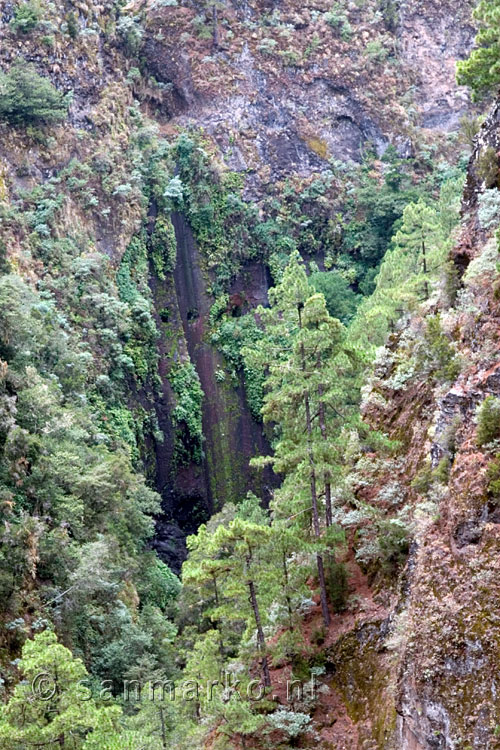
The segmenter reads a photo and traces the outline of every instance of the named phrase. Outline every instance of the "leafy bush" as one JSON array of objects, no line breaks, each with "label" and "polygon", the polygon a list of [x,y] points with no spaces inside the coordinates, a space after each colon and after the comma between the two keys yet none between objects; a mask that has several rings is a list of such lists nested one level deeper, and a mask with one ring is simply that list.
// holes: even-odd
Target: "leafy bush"
[{"label": "leafy bush", "polygon": [[488,396],[482,403],[478,412],[478,421],[476,441],[479,446],[487,444],[500,437],[500,399],[496,398],[492,396]]},{"label": "leafy bush", "polygon": [[202,408],[203,392],[196,370],[191,362],[174,365],[169,374],[169,380],[175,394],[177,403],[172,413],[172,417],[176,425],[176,439],[175,452],[177,462],[181,464],[192,459],[199,464],[202,458]]},{"label": "leafy bush", "polygon": [[424,349],[421,354],[423,358],[424,365],[437,380],[442,381],[453,381],[458,375],[460,371],[460,361],[453,346],[447,336],[442,329],[440,315],[438,315],[428,317],[426,329],[424,333]]},{"label": "leafy bush", "polygon": [[379,545],[381,554],[381,558],[384,565],[397,568],[405,562],[409,548],[409,536],[407,528],[397,519],[392,519],[381,521],[379,529]]},{"label": "leafy bush", "polygon": [[67,16],[67,21],[66,19],[67,27],[67,32],[72,39],[76,39],[78,35],[79,31],[78,19],[75,13],[72,10]]},{"label": "leafy bush", "polygon": [[[239,372],[244,374],[245,394],[252,416],[259,422],[261,418],[261,410],[263,402],[263,388],[264,374],[261,367],[254,363],[248,355],[248,347],[252,348],[262,337],[262,332],[259,328],[253,315],[249,314],[234,318],[224,314],[214,327],[211,337],[211,341],[223,354],[229,367],[232,380],[235,385],[239,385]],[[227,298],[221,295],[212,308],[211,313],[212,320],[219,314],[217,305],[222,305]]]},{"label": "leafy bush", "polygon": [[168,217],[159,217],[156,222],[154,231],[151,237],[152,258],[156,273],[159,279],[163,281],[166,277],[165,274],[174,270],[176,261],[176,239],[173,225]]},{"label": "leafy bush", "polygon": [[35,29],[39,24],[42,15],[40,5],[36,0],[29,0],[17,6],[12,20],[9,25],[14,32],[26,34]]},{"label": "leafy bush", "polygon": [[0,118],[14,125],[49,123],[61,121],[66,118],[69,101],[68,97],[57,91],[48,79],[38,75],[34,67],[23,62],[18,62],[8,73],[0,72]]},{"label": "leafy bush", "polygon": [[472,149],[475,143],[475,139],[480,130],[481,122],[478,117],[464,115],[460,120],[460,134],[465,143]]},{"label": "leafy bush", "polygon": [[181,584],[178,578],[170,569],[167,565],[158,559],[152,558],[151,562],[148,560],[149,565],[141,577],[140,584],[138,588],[139,593],[144,604],[151,604],[158,607],[164,611],[175,602],[180,592]]},{"label": "leafy bush", "polygon": [[495,458],[490,463],[487,468],[488,488],[488,492],[491,498],[497,505],[500,501],[500,454],[496,454]]},{"label": "leafy bush", "polygon": [[345,41],[348,41],[352,35],[352,27],[348,19],[345,9],[338,2],[333,5],[331,10],[324,14],[325,21],[330,25],[332,29],[340,31],[341,38]]},{"label": "leafy bush", "polygon": [[478,201],[479,205],[478,212],[478,218],[482,229],[488,229],[499,224],[500,222],[500,191],[496,190],[487,190],[479,196]]},{"label": "leafy bush", "polygon": [[349,591],[348,587],[347,572],[344,564],[332,561],[327,564],[326,569],[326,581],[329,599],[335,612],[339,613],[345,609]]},{"label": "leafy bush", "polygon": [[486,188],[492,188],[497,184],[499,171],[497,154],[494,148],[489,146],[480,152],[477,160],[476,169],[478,175],[485,184]]},{"label": "leafy bush", "polygon": [[117,30],[122,39],[129,54],[134,55],[138,52],[141,47],[144,31],[139,21],[138,17],[123,16],[117,23]]},{"label": "leafy bush", "polygon": [[323,294],[325,298],[327,309],[331,316],[340,320],[344,323],[348,323],[355,313],[357,307],[357,303],[360,298],[351,288],[345,278],[339,273],[335,271],[330,271],[326,272],[316,272],[312,274],[309,279],[310,283],[314,286],[315,290]]},{"label": "leafy bush", "polygon": [[283,732],[291,738],[296,738],[307,729],[311,721],[311,717],[307,714],[279,709],[280,710],[270,715],[268,720],[272,727]]}]

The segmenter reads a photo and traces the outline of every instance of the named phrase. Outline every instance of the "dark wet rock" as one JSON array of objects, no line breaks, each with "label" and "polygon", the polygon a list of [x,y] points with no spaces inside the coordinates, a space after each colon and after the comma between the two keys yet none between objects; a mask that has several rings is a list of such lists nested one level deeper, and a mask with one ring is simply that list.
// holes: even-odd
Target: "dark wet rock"
[{"label": "dark wet rock", "polygon": [[467,545],[477,544],[481,541],[483,530],[473,521],[467,521],[458,526],[454,533],[454,537],[457,547],[461,548]]}]

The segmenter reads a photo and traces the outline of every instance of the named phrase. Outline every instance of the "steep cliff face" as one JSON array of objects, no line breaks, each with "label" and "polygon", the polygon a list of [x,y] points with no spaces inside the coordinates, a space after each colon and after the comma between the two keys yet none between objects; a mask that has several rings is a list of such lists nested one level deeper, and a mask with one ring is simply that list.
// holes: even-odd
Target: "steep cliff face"
[{"label": "steep cliff face", "polygon": [[[24,210],[40,190],[60,201],[51,229],[57,237],[78,236],[82,253],[97,253],[109,259],[109,276],[122,273],[125,249],[144,231],[154,234],[155,216],[147,213],[151,202],[151,179],[145,165],[155,138],[173,139],[186,128],[202,132],[218,171],[234,170],[243,177],[243,196],[252,201],[279,195],[285,179],[310,182],[333,161],[358,160],[370,143],[380,156],[391,142],[402,157],[410,157],[421,143],[432,144],[444,153],[448,148],[446,135],[467,108],[467,95],[454,84],[453,60],[466,54],[472,42],[469,3],[416,5],[387,2],[331,8],[328,3],[311,6],[289,3],[282,7],[261,3],[204,8],[194,4],[136,3],[108,8],[98,3],[44,5],[33,29],[28,34],[15,29],[15,5],[2,2],[2,66],[7,70],[19,55],[64,92],[73,92],[68,121],[49,130],[3,127],[0,147],[2,198],[6,205]],[[159,527],[159,546],[177,568],[182,540],[215,506],[252,488],[265,496],[273,477],[254,477],[248,470],[248,456],[265,449],[265,437],[248,410],[242,382],[238,387],[223,381],[224,362],[208,340],[209,288],[214,277],[182,216],[174,217],[177,252],[176,273],[158,276],[153,261],[149,260],[150,305],[160,335],[157,350],[161,383],[158,391],[154,373],[130,379],[128,401],[137,421],[136,431],[148,470],[165,500],[165,515]],[[171,419],[178,399],[168,379],[172,364],[190,359],[195,364],[205,396],[203,407],[204,460],[180,465],[173,456],[176,428]],[[64,277],[58,265],[33,248],[31,228],[11,216],[5,223],[9,260],[27,279],[57,291]],[[246,259],[227,290],[244,300],[243,310],[265,300],[270,277],[263,265]],[[337,209],[334,182],[325,197],[325,223]],[[97,345],[97,374],[107,374],[105,344]],[[150,424],[157,423],[165,439],[160,440]],[[263,207],[258,205],[260,219],[268,218]]]},{"label": "steep cliff face", "polygon": [[[500,706],[497,691],[497,669],[499,654],[497,606],[498,593],[499,512],[495,479],[498,445],[495,417],[488,433],[486,416],[489,400],[499,398],[499,349],[498,252],[495,232],[498,226],[498,105],[494,106],[480,133],[470,162],[463,206],[463,222],[454,252],[455,270],[451,275],[460,281],[452,303],[443,288],[439,297],[429,300],[419,316],[403,320],[380,357],[365,408],[365,418],[403,443],[401,470],[390,479],[399,486],[396,510],[405,509],[411,521],[414,541],[408,562],[407,585],[391,619],[392,645],[398,655],[396,708],[398,713],[396,746],[413,750],[499,747],[498,733]],[[439,313],[442,329],[451,346],[447,356],[459,355],[462,371],[452,384],[438,381],[428,366],[422,368],[422,347],[433,346],[428,336],[429,319]],[[397,378],[403,361],[407,376]],[[379,492],[388,486],[382,480]]]},{"label": "steep cliff face", "polygon": [[[62,91],[73,91],[66,123],[49,127],[0,125],[1,262],[4,250],[10,269],[56,306],[66,333],[80,342],[82,356],[91,362],[88,386],[106,441],[123,443],[164,499],[154,545],[177,571],[185,554],[185,537],[227,501],[240,500],[251,489],[266,501],[276,477],[249,469],[250,456],[269,453],[266,434],[251,410],[241,367],[235,374],[213,341],[211,323],[220,257],[208,258],[207,247],[225,239],[237,210],[261,228],[269,218],[284,223],[275,202],[331,170],[331,180],[319,199],[335,245],[341,174],[372,147],[380,158],[391,144],[403,160],[431,150],[437,155],[456,154],[455,132],[462,115],[470,110],[466,91],[455,86],[454,63],[468,53],[472,42],[471,3],[371,1],[344,5],[258,2],[221,4],[142,2],[109,5],[88,1],[44,5],[43,17],[29,35],[13,29],[14,3],[0,2],[3,41],[0,60],[6,70],[19,55]],[[500,398],[500,302],[497,247],[500,110],[497,103],[480,132],[468,170],[461,229],[443,287],[413,315],[404,317],[379,355],[363,408],[366,421],[399,443],[398,456],[369,454],[353,468],[353,492],[405,525],[412,538],[408,563],[399,580],[362,568],[351,558],[360,541],[352,535],[347,565],[358,604],[337,617],[322,649],[330,693],[323,694],[314,719],[321,740],[341,749],[406,750],[499,748],[500,716],[497,670],[499,656],[499,434],[478,439],[478,412],[487,397]],[[259,246],[265,241],[242,222],[242,247],[253,246],[253,255],[230,245],[226,254],[235,264],[218,293],[219,313],[235,318],[267,301],[271,264]],[[187,132],[197,138],[192,149],[208,161],[179,188],[181,157],[177,137]],[[218,189],[226,177],[235,212],[215,232],[211,214],[224,213]],[[460,375],[441,377],[452,357],[460,364]],[[310,253],[321,266],[329,249],[322,244]],[[318,623],[315,612],[305,624],[306,637]]]},{"label": "steep cliff face", "polygon": [[474,33],[470,20],[471,3],[396,3],[390,2],[337,5],[332,11],[328,2],[311,5],[288,3],[283,7],[265,3],[224,5],[218,12],[216,24],[195,5],[181,8],[147,5],[145,56],[147,69],[167,87],[162,106],[171,127],[201,127],[215,141],[221,157],[232,170],[245,172],[248,195],[260,194],[264,188],[289,175],[307,176],[326,167],[328,160],[358,159],[369,142],[380,156],[391,142],[403,158],[413,154],[416,139],[432,142],[439,133],[456,130],[460,116],[467,111],[467,93],[455,84],[455,62],[469,53]]}]

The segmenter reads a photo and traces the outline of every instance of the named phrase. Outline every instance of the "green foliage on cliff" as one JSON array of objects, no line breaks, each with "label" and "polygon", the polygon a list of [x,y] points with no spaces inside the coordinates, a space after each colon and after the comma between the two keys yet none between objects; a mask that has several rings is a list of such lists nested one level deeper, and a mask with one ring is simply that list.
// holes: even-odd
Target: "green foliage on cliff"
[{"label": "green foliage on cliff", "polygon": [[[57,160],[47,158],[54,142],[41,128],[29,130],[40,156],[0,178],[0,216],[10,260],[0,251],[0,295],[0,655],[2,659],[0,745],[11,749],[32,745],[89,750],[158,750],[202,747],[208,738],[214,749],[262,743],[283,747],[305,744],[315,701],[285,710],[267,695],[258,705],[230,690],[211,699],[196,692],[192,700],[118,707],[123,679],[219,680],[221,668],[241,678],[243,694],[256,678],[267,686],[272,667],[302,677],[325,658],[315,647],[328,632],[304,640],[303,617],[318,618],[315,589],[321,591],[324,619],[354,610],[344,558],[345,527],[365,568],[394,577],[406,558],[410,533],[403,519],[362,505],[352,487],[370,488],[387,468],[381,460],[379,476],[365,478],[361,465],[392,452],[395,444],[358,423],[360,371],[375,341],[382,342],[400,315],[435,295],[456,212],[454,192],[435,197],[447,165],[401,158],[390,147],[381,161],[369,153],[359,167],[330,162],[321,173],[268,185],[259,202],[244,197],[244,176],[215,166],[210,140],[155,125],[140,113],[153,110],[160,87],[146,76],[144,60],[138,58],[120,98],[122,77],[89,112],[85,126],[57,142]],[[275,453],[257,458],[256,467],[273,464],[283,480],[267,512],[253,494],[228,505],[189,539],[182,584],[151,549],[154,516],[160,512],[160,498],[142,477],[153,441],[160,441],[155,412],[173,420],[175,466],[182,483],[196,483],[203,470],[202,391],[198,374],[186,354],[172,275],[176,260],[175,233],[169,216],[174,209],[188,217],[203,255],[203,275],[216,298],[207,338],[223,352],[227,367],[214,373],[219,381],[244,386],[253,416],[266,418]],[[68,101],[30,67],[16,67],[0,79],[4,118],[14,124],[38,125],[64,119]],[[91,7],[67,16],[68,32],[79,49],[97,42],[95,64],[112,61],[121,44],[131,56],[139,53],[145,33],[138,16],[120,17],[116,3],[108,26],[93,20]],[[422,327],[422,352],[411,361],[437,381],[453,378],[457,365],[454,347],[442,317],[434,315]],[[252,299],[232,305],[229,294],[236,276],[251,267],[273,276],[269,308],[241,315]],[[28,686],[35,667],[49,671],[64,692],[47,705],[33,702]],[[75,679],[109,680],[116,700],[75,701]],[[40,23],[37,2],[20,5],[10,28],[26,35]],[[347,40],[350,20],[339,4],[324,19]],[[378,41],[367,44],[367,58],[383,63],[386,53]],[[378,271],[376,293],[361,308],[348,334],[344,328],[372,288]],[[85,81],[107,80],[107,64],[86,73]],[[372,501],[396,505],[400,498],[396,487]],[[394,3],[379,6],[387,25],[394,22]],[[172,487],[168,476],[164,501],[166,511]],[[315,259],[329,270],[311,272]],[[303,57],[315,54],[315,38]]]},{"label": "green foliage on cliff", "polygon": [[129,447],[120,440],[111,441],[81,390],[87,386],[92,358],[79,351],[79,338],[67,334],[67,322],[55,312],[54,305],[29,288],[16,275],[0,277],[0,357],[2,361],[0,384],[0,516],[3,520],[2,545],[2,574],[0,582],[2,622],[20,622],[14,629],[2,632],[2,647],[15,653],[30,631],[22,616],[27,605],[38,618],[51,620],[70,643],[74,651],[93,664],[94,674],[118,681],[146,653],[166,665],[169,659],[168,644],[174,633],[157,614],[176,593],[166,578],[156,580],[140,607],[135,580],[147,581],[149,565],[155,569],[155,559],[142,558],[153,529],[152,515],[159,509],[159,498],[132,469]]},{"label": "green foliage on cliff", "polygon": [[500,437],[500,399],[491,396],[487,396],[479,407],[477,419],[477,442],[479,446],[483,446]]},{"label": "green foliage on cliff", "polygon": [[450,249],[452,240],[450,232],[457,223],[459,216],[459,198],[462,180],[453,180],[442,185],[439,199],[426,204],[422,199],[405,207],[400,228],[393,237],[390,248],[385,255],[375,280],[375,289],[372,295],[364,299],[360,305],[349,329],[349,335],[352,341],[365,347],[375,347],[383,344],[388,333],[404,313],[415,310],[420,303],[428,299],[436,288],[445,270],[447,255]]},{"label": "green foliage on cliff", "polygon": [[152,259],[157,277],[161,280],[165,280],[167,273],[174,271],[176,260],[176,241],[174,228],[171,221],[168,217],[161,216],[156,219],[154,230],[151,237],[151,241]]},{"label": "green foliage on cliff", "polygon": [[200,463],[203,455],[202,443],[203,439],[202,422],[202,407],[203,393],[198,374],[191,361],[179,364],[174,364],[169,372],[168,378],[176,397],[176,403],[172,413],[172,418],[176,426],[176,437],[175,452],[178,465],[194,460],[196,463]]},{"label": "green foliage on cliff", "polygon": [[64,120],[67,116],[69,101],[68,97],[57,91],[48,79],[38,75],[34,67],[24,62],[18,62],[7,72],[0,72],[0,118],[14,125],[25,125],[42,123],[54,123]]},{"label": "green foliage on cliff", "polygon": [[240,382],[239,375],[243,375],[246,398],[252,415],[256,420],[260,420],[262,407],[264,374],[260,368],[253,366],[249,358],[245,356],[246,347],[252,347],[260,341],[262,333],[252,313],[247,314],[240,317],[233,317],[226,312],[228,301],[227,297],[219,298],[223,306],[222,312],[217,313],[217,300],[213,307],[211,342],[221,351],[225,358],[234,385],[238,386]]},{"label": "green foliage on cliff", "polygon": [[14,16],[9,25],[14,32],[26,34],[36,29],[42,17],[42,9],[40,0],[29,0],[26,2],[22,2],[15,8]]},{"label": "green foliage on cliff", "polygon": [[355,313],[357,305],[361,297],[354,292],[345,278],[339,273],[335,271],[317,272],[311,274],[309,281],[316,291],[324,295],[327,308],[329,313],[332,317],[337,318],[346,325],[351,319]]},{"label": "green foliage on cliff", "polygon": [[471,88],[473,96],[476,100],[484,97],[495,90],[500,83],[500,43],[499,39],[500,19],[500,3],[496,0],[481,0],[474,12],[474,17],[479,27],[475,42],[477,47],[472,51],[467,59],[457,63],[457,82],[461,85],[466,85]]},{"label": "green foliage on cliff", "polygon": [[[148,282],[149,273],[148,254],[145,231],[133,238],[122,258],[117,274],[117,283],[121,301],[128,303],[130,314],[130,330],[127,342],[124,347],[124,356],[129,356],[133,365],[134,373],[138,380],[144,382],[148,376],[155,378],[158,356],[156,345],[158,334],[155,322],[152,315],[152,307]],[[164,262],[160,269],[163,273]]]}]

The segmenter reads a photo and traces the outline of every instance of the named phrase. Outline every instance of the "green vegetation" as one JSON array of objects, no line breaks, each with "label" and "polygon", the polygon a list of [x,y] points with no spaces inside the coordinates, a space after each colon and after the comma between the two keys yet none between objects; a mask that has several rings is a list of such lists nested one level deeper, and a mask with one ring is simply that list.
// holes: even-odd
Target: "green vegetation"
[{"label": "green vegetation", "polygon": [[38,75],[34,67],[23,62],[19,62],[14,65],[8,73],[0,72],[0,118],[14,125],[47,124],[63,121],[67,116],[69,97],[57,91],[48,79]]},{"label": "green vegetation", "polygon": [[479,28],[476,38],[476,48],[472,50],[467,60],[457,62],[457,80],[460,85],[468,85],[472,90],[473,96],[476,100],[482,98],[497,88],[500,82],[500,44],[498,32],[500,24],[500,5],[498,0],[482,0],[474,11],[474,17]]},{"label": "green vegetation", "polygon": [[[93,699],[89,698],[88,681],[84,682],[88,674],[81,660],[74,658],[68,649],[58,643],[54,632],[44,631],[25,643],[19,665],[24,679],[19,682],[0,722],[0,743],[3,748],[38,746],[68,748],[82,748],[86,733],[97,725],[101,713],[106,712],[106,708],[98,709]],[[40,682],[42,700],[33,697],[32,685],[42,673],[46,682]]]},{"label": "green vegetation", "polygon": [[[2,362],[0,398],[3,406],[0,436],[2,455],[0,470],[1,515],[6,526],[2,546],[1,608],[5,622],[19,623],[2,635],[2,647],[16,651],[26,638],[29,630],[22,616],[27,605],[42,622],[53,621],[76,653],[93,665],[94,674],[118,682],[143,654],[168,663],[168,644],[174,633],[171,625],[159,616],[169,595],[161,593],[172,584],[157,582],[138,611],[137,583],[147,580],[148,566],[157,564],[144,551],[153,530],[152,515],[159,509],[159,498],[132,469],[128,447],[117,439],[113,444],[102,429],[94,409],[81,396],[82,388],[87,387],[92,358],[78,347],[77,343],[64,329],[65,321],[57,315],[51,299],[43,299],[16,276],[5,275],[0,278],[0,355]],[[134,617],[123,602],[135,600]],[[8,551],[14,545],[18,551],[14,555]],[[129,643],[125,652],[120,644]]]},{"label": "green vegetation", "polygon": [[309,281],[316,291],[322,294],[325,298],[326,306],[329,313],[332,317],[337,318],[345,324],[349,323],[355,313],[360,296],[354,292],[347,281],[340,273],[335,271],[323,272],[318,271],[311,274]]},{"label": "green vegetation", "polygon": [[212,328],[211,341],[224,355],[233,384],[238,386],[240,372],[243,376],[246,397],[251,413],[256,420],[260,420],[263,400],[263,390],[264,374],[261,368],[252,364],[249,358],[245,356],[245,351],[259,342],[262,334],[252,313],[238,317],[233,317],[226,312],[228,303],[227,295],[218,298],[211,309],[211,318]]},{"label": "green vegetation", "polygon": [[414,311],[421,302],[427,300],[437,286],[444,270],[451,243],[450,232],[459,220],[459,198],[462,181],[458,179],[443,183],[439,199],[426,206],[422,199],[416,203],[407,205],[403,213],[403,220],[400,228],[393,237],[390,248],[385,255],[375,280],[375,288],[373,294],[362,301],[350,328],[350,336],[353,341],[374,347],[382,345],[387,335],[394,327],[398,319],[407,312]]},{"label": "green vegetation", "polygon": [[172,413],[172,417],[176,425],[176,460],[178,464],[187,463],[191,460],[200,463],[202,456],[202,441],[203,437],[202,426],[202,407],[203,393],[197,373],[191,361],[172,366],[169,375],[169,380],[176,397],[176,404]]},{"label": "green vegetation", "polygon": [[266,392],[262,412],[265,420],[279,424],[279,436],[274,445],[274,455],[266,459],[256,460],[257,465],[267,461],[272,463],[275,470],[286,477],[276,499],[279,516],[303,512],[304,507],[312,510],[313,537],[318,547],[316,556],[323,617],[326,627],[329,623],[329,617],[320,526],[319,494],[324,487],[326,527],[332,527],[331,487],[332,479],[330,463],[332,458],[339,450],[336,443],[347,423],[348,414],[341,412],[343,405],[355,394],[354,378],[357,364],[354,353],[344,348],[342,327],[338,320],[331,318],[326,308],[324,297],[313,293],[298,255],[293,254],[285,271],[282,282],[270,292],[270,308],[257,310],[264,323],[266,337],[254,353],[254,358],[261,358],[269,373],[264,385]]},{"label": "green vegetation", "polygon": [[39,0],[28,0],[27,2],[23,2],[18,5],[15,10],[14,17],[10,23],[10,28],[17,33],[27,34],[37,28],[38,25],[42,17],[42,9]]},{"label": "green vegetation", "polygon": [[[276,673],[306,681],[325,672],[325,644],[332,649],[331,620],[343,627],[365,609],[349,592],[361,569],[380,591],[399,578],[417,525],[407,493],[421,493],[430,507],[445,489],[456,452],[452,433],[440,437],[444,456],[435,470],[425,464],[408,491],[402,449],[414,425],[390,423],[391,439],[360,421],[360,401],[365,370],[369,370],[368,416],[375,424],[377,409],[390,411],[389,395],[416,383],[430,391],[454,380],[460,369],[455,321],[447,306],[459,287],[447,261],[458,216],[462,169],[437,160],[435,147],[414,143],[416,157],[403,160],[391,145],[380,159],[367,144],[361,165],[329,159],[328,146],[319,133],[303,137],[309,149],[322,159],[323,171],[267,184],[259,173],[259,201],[245,198],[245,175],[216,165],[213,142],[202,133],[152,122],[143,115],[161,101],[169,116],[171,86],[149,78],[143,50],[147,20],[115,3],[108,19],[94,6],[67,13],[60,33],[43,17],[53,9],[31,0],[15,7],[9,37],[16,45],[32,36],[51,65],[71,37],[77,50],[93,49],[88,81],[103,77],[102,54],[130,56],[117,84],[96,92],[96,101],[68,134],[39,127],[65,119],[70,99],[23,62],[0,75],[0,115],[8,124],[25,127],[26,142],[37,152],[36,174],[29,159],[0,175],[0,629],[1,680],[0,747],[97,750],[185,750],[197,747],[297,747],[316,742],[312,717],[322,697],[301,697],[286,707],[272,697]],[[214,374],[229,411],[240,402],[230,388],[244,388],[251,414],[271,443],[270,455],[255,456],[251,471],[275,471],[269,507],[254,495],[213,498],[219,511],[187,538],[188,556],[179,579],[153,550],[154,517],[165,512],[168,544],[182,546],[175,528],[195,530],[202,501],[193,496],[212,468],[204,463],[203,394],[198,373],[189,356],[175,289],[176,239],[171,214],[177,210],[188,220],[202,257],[200,272],[213,303],[209,320],[187,321],[205,326],[201,347],[215,346],[225,358]],[[278,9],[261,23],[279,26],[292,45],[285,50],[256,28],[256,46],[267,57],[300,66],[325,54],[321,36],[314,31],[302,53],[293,48],[295,25],[280,22]],[[310,25],[326,20],[340,46],[351,38],[357,10],[339,2],[326,12],[310,10]],[[181,700],[126,701],[123,681],[158,681],[167,694],[175,687]],[[478,414],[478,443],[497,451],[496,404],[486,399]],[[370,71],[394,63],[382,36],[363,46]],[[487,148],[477,162],[478,174],[489,189],[498,183],[497,159]],[[252,309],[254,273],[270,274],[269,305]],[[493,189],[478,201],[481,228],[492,229],[498,206]],[[47,702],[33,700],[30,683],[40,670],[57,686]],[[200,46],[215,31],[204,9],[191,23]],[[192,686],[219,680],[223,671],[240,683],[210,695]],[[222,472],[248,468],[234,461],[221,419]],[[393,27],[398,19],[395,3],[377,4],[377,24]],[[488,465],[488,497],[493,503],[500,494],[497,455]],[[7,152],[19,149],[24,133],[5,127]],[[226,53],[205,58],[202,64],[224,68]],[[177,485],[188,500],[176,518]],[[163,498],[152,488],[156,468]],[[399,322],[412,316],[416,331]],[[182,695],[186,681],[192,683],[189,699]],[[454,292],[445,297],[443,275]],[[155,6],[176,6],[175,0],[160,1]]]},{"label": "green vegetation", "polygon": [[477,442],[479,446],[483,446],[500,437],[500,399],[493,396],[487,396],[479,407],[477,419]]},{"label": "green vegetation", "polygon": [[157,277],[161,280],[165,280],[167,273],[174,271],[176,260],[176,241],[174,228],[169,218],[161,216],[156,220],[154,231],[151,237],[152,259]]},{"label": "green vegetation", "polygon": [[486,188],[494,188],[498,183],[499,170],[498,157],[495,149],[491,146],[486,146],[480,153],[477,159],[477,163],[476,170],[478,175],[484,182]]},{"label": "green vegetation", "polygon": [[494,458],[490,462],[487,469],[488,487],[488,493],[495,504],[500,504],[500,454],[496,454]]}]

